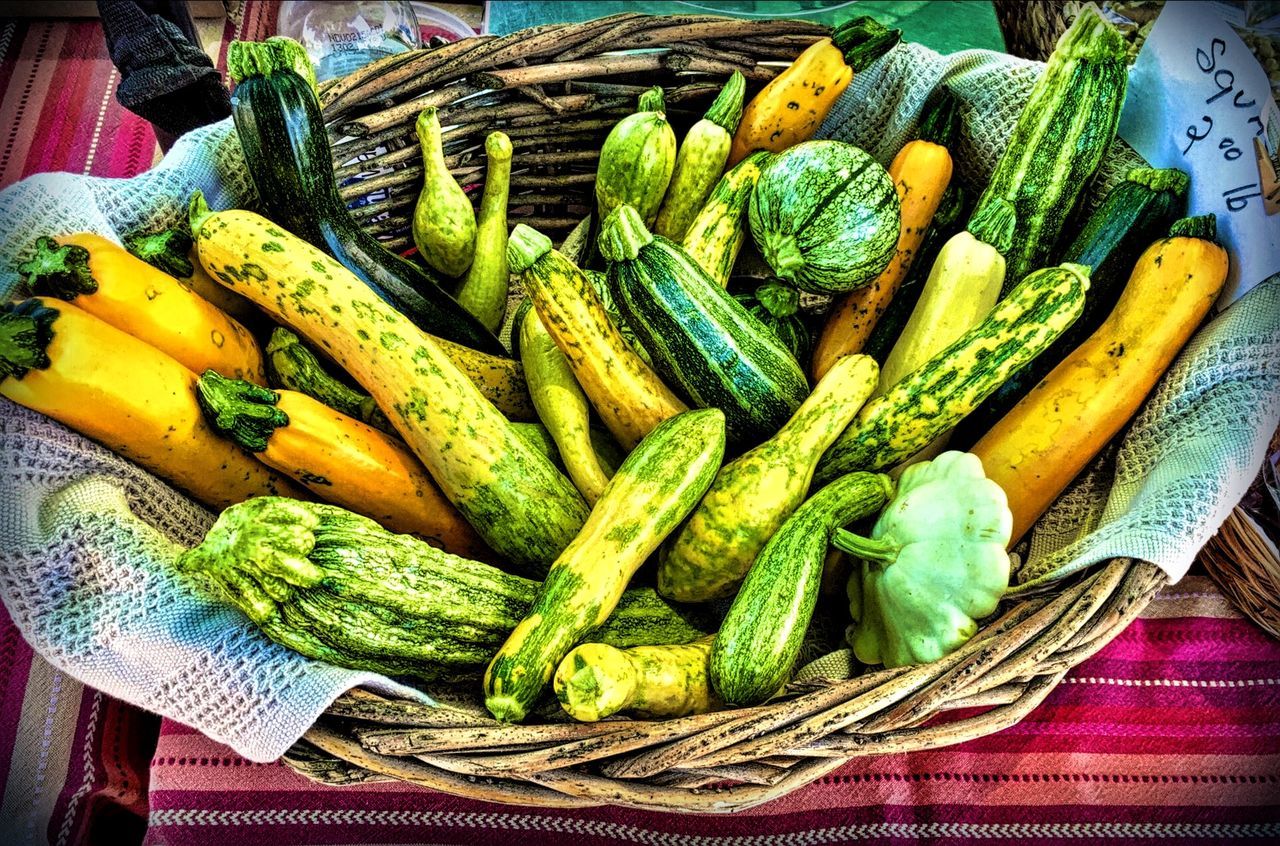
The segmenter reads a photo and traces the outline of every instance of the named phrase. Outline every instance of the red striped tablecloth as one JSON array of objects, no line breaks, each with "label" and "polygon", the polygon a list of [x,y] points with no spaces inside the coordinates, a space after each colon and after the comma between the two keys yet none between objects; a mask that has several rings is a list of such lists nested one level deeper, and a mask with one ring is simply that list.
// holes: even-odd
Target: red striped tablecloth
[{"label": "red striped tablecloth", "polygon": [[1166,838],[1184,842],[1280,837],[1280,645],[1236,613],[1205,577],[1191,577],[1163,592],[1133,625],[1095,657],[1080,666],[1023,722],[999,734],[941,750],[860,759],[785,799],[728,817],[680,816],[613,808],[547,811],[470,801],[399,784],[375,784],[337,789],[313,784],[280,764],[254,765],[186,727],[165,721],[151,770],[149,844],[256,846],[351,843],[576,844],[636,843],[669,846],[739,846],[840,843],[855,840],[951,842],[1035,838],[1037,842]]}]

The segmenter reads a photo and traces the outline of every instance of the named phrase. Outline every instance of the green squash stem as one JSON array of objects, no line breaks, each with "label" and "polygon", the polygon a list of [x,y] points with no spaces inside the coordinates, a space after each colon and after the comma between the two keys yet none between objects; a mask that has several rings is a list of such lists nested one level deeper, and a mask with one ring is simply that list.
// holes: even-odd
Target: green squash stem
[{"label": "green squash stem", "polygon": [[1216,219],[1214,215],[1208,214],[1199,216],[1183,218],[1175,222],[1169,227],[1169,237],[1183,237],[1196,238],[1216,243]]},{"label": "green squash stem", "polygon": [[1159,168],[1139,167],[1132,169],[1126,176],[1124,180],[1145,186],[1155,192],[1168,191],[1180,197],[1186,194],[1190,186],[1190,178],[1186,172],[1177,168]]},{"label": "green squash stem", "polygon": [[760,304],[775,318],[784,318],[793,316],[797,313],[799,306],[799,294],[795,289],[775,281],[770,280],[760,285],[757,289],[755,295]]},{"label": "green squash stem", "polygon": [[640,249],[652,242],[654,237],[645,225],[638,212],[629,205],[623,203],[604,222],[598,244],[602,256],[609,262],[633,261],[637,259]]},{"label": "green squash stem", "polygon": [[188,207],[189,226],[193,239],[197,239],[204,224],[215,212],[211,210],[201,191],[197,189],[192,195]]},{"label": "green squash stem", "polygon": [[954,141],[959,125],[959,113],[957,97],[947,88],[940,88],[926,104],[917,132],[918,139],[949,148]]},{"label": "green squash stem", "polygon": [[849,555],[881,565],[889,564],[896,560],[901,547],[884,539],[875,539],[856,534],[842,528],[835,531],[832,540],[832,545]]},{"label": "green squash stem", "polygon": [[665,114],[665,99],[663,89],[659,86],[653,86],[640,95],[638,101],[638,111],[643,112],[653,112]]},{"label": "green squash stem", "polygon": [[51,365],[47,350],[54,336],[52,325],[59,313],[36,299],[29,299],[19,303],[7,303],[0,305],[0,381],[11,377],[21,379],[32,369],[45,369]]},{"label": "green squash stem", "polygon": [[804,255],[794,234],[771,231],[766,231],[760,245],[761,252],[769,265],[779,277],[793,283],[806,264]]},{"label": "green squash stem", "polygon": [[88,250],[78,245],[58,245],[53,238],[42,236],[36,240],[34,257],[18,265],[18,272],[23,276],[32,292],[42,296],[51,296],[70,301],[82,294],[92,294],[98,290],[98,284],[90,271]]},{"label": "green squash stem", "polygon": [[350,388],[330,374],[312,351],[303,344],[296,334],[283,327],[275,327],[265,348],[265,362],[268,379],[273,386],[307,395],[329,407],[392,435],[398,436],[393,427],[370,396]]},{"label": "green squash stem", "polygon": [[510,273],[523,273],[543,256],[552,250],[553,244],[549,238],[536,230],[524,224],[517,224],[509,236],[507,246],[507,257]]},{"label": "green squash stem", "polygon": [[261,452],[266,449],[270,438],[275,429],[289,424],[288,415],[276,406],[280,395],[274,391],[239,379],[227,379],[211,369],[205,371],[196,381],[196,397],[201,410],[210,426],[221,435],[252,452]]},{"label": "green squash stem", "polygon": [[704,115],[705,119],[719,126],[732,136],[736,131],[741,120],[744,107],[745,91],[745,79],[741,72],[734,71]]},{"label": "green squash stem", "polygon": [[227,60],[228,74],[236,84],[254,77],[262,77],[278,71],[292,71],[308,83],[313,92],[318,88],[314,69],[304,48],[295,40],[282,36],[272,36],[261,42],[233,41],[228,47]]},{"label": "green squash stem", "polygon": [[1016,213],[1013,204],[1002,198],[995,198],[975,211],[966,228],[968,232],[978,240],[989,245],[1002,255],[1006,255],[1012,247],[1016,224]]},{"label": "green squash stem", "polygon": [[193,242],[189,234],[176,227],[148,234],[135,234],[124,237],[124,246],[128,252],[169,275],[179,278],[187,278],[193,275],[194,268],[189,256]]},{"label": "green squash stem", "polygon": [[898,44],[902,36],[901,30],[890,30],[869,16],[861,16],[850,20],[836,28],[832,35],[832,41],[843,54],[847,65],[856,73],[863,70]]}]

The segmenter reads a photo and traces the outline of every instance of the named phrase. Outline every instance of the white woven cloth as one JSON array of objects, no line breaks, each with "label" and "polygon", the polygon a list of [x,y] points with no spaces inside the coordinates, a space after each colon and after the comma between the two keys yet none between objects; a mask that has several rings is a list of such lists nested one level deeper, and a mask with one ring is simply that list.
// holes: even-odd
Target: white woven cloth
[{"label": "white woven cloth", "polygon": [[[199,541],[213,516],[153,477],[50,421],[0,399],[0,590],[9,613],[34,648],[63,671],[114,696],[191,725],[258,762],[278,758],[339,693],[359,683],[408,694],[384,679],[312,663],[268,642],[239,613],[199,597],[169,566],[176,549]],[[1114,556],[1144,557],[1178,578],[1242,492],[1260,462],[1267,437],[1280,411],[1280,281],[1271,279],[1206,328],[1181,357],[1111,459],[1093,468],[1040,524],[1021,580],[1035,580]],[[185,136],[154,171],[127,182],[58,174],[33,177],[0,193],[0,295],[8,295],[16,278],[12,270],[40,235],[92,230],[117,240],[123,232],[167,226],[179,217],[192,190],[200,187],[216,209],[255,201],[229,121]],[[916,45],[905,45],[857,77],[823,128],[829,136],[852,140],[886,163],[910,132],[926,97],[938,83],[949,85],[962,100],[963,133],[956,152],[959,178],[976,190],[989,172],[1041,66],[977,50],[944,58]],[[1107,178],[1132,164],[1132,153],[1117,148],[1105,167]]]}]

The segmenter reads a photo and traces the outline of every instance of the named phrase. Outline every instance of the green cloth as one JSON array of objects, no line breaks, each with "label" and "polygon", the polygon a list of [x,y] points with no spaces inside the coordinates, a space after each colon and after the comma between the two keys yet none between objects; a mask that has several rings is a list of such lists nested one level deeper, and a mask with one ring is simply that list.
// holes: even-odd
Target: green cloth
[{"label": "green cloth", "polygon": [[902,29],[906,40],[916,42],[945,54],[975,47],[1003,51],[1004,44],[992,4],[987,0],[861,0],[854,2],[835,0],[732,0],[728,2],[663,0],[652,2],[630,2],[626,0],[581,0],[577,2],[538,3],[534,2],[492,2],[488,4],[488,31],[501,36],[525,27],[554,22],[579,22],[627,11],[655,14],[713,14],[749,18],[796,18],[834,25],[858,15],[870,15],[885,26]]}]

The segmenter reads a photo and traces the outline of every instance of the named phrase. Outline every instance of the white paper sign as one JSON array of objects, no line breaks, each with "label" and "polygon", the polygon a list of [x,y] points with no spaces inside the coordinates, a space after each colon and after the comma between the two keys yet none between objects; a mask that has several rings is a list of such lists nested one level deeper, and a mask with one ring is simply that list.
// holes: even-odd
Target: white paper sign
[{"label": "white paper sign", "polygon": [[1270,145],[1267,151],[1275,157],[1280,120],[1265,71],[1224,18],[1220,7],[1210,2],[1169,2],[1155,23],[1130,74],[1130,83],[1118,134],[1155,167],[1179,167],[1191,175],[1189,214],[1215,214],[1219,239],[1231,256],[1230,274],[1218,306],[1222,309],[1272,274],[1280,272],[1280,214],[1266,214],[1263,185],[1254,138]]}]

